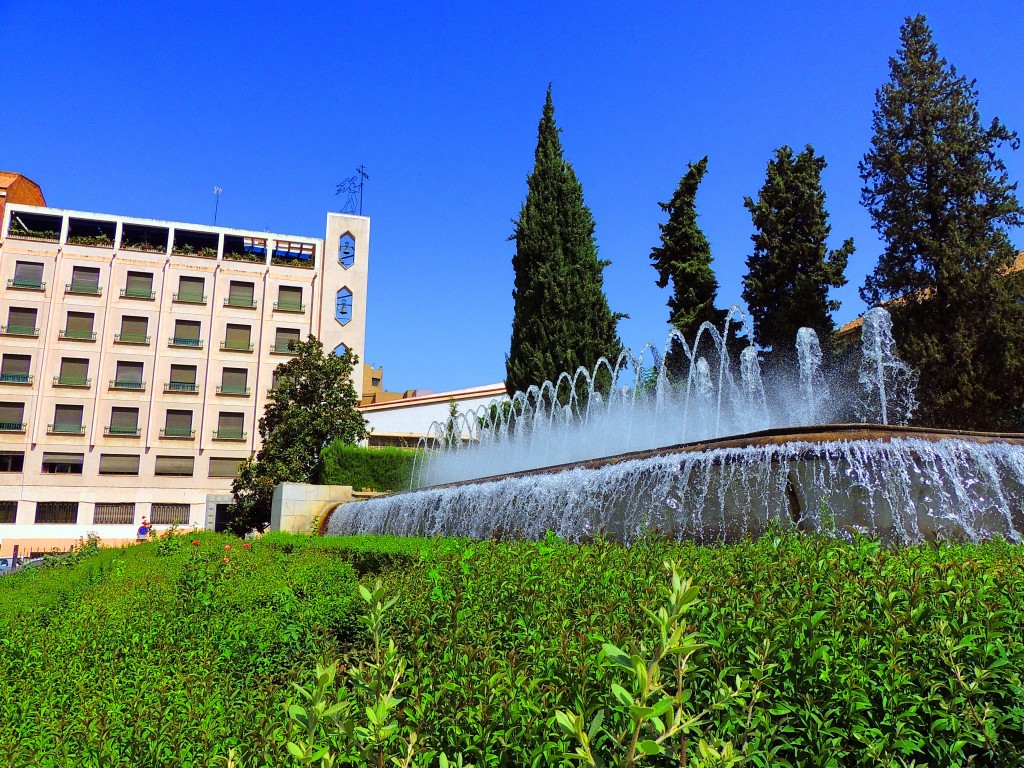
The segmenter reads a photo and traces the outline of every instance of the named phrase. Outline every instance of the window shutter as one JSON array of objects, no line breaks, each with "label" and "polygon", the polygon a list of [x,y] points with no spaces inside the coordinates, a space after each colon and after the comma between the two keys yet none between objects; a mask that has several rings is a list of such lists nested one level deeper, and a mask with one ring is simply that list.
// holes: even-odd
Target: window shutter
[{"label": "window shutter", "polygon": [[77,425],[81,425],[84,411],[84,407],[80,405],[56,404],[54,414],[54,424]]},{"label": "window shutter", "polygon": [[286,345],[291,341],[299,341],[300,337],[300,331],[297,329],[277,328],[275,340],[277,345]]},{"label": "window shutter", "polygon": [[239,344],[249,344],[251,336],[251,327],[247,325],[228,324],[226,328],[226,341],[230,343]]},{"label": "window shutter", "polygon": [[56,453],[44,452],[42,461],[44,463],[63,464],[81,467],[84,463],[84,454]]},{"label": "window shutter", "polygon": [[99,474],[139,475],[140,457],[137,455],[123,455],[100,454]]},{"label": "window shutter", "polygon": [[188,456],[181,457],[171,456],[157,456],[155,464],[155,475],[170,476],[192,476],[194,469],[194,457]]},{"label": "window shutter", "polygon": [[89,359],[63,358],[61,362],[60,373],[60,378],[76,378],[85,379],[88,377]]},{"label": "window shutter", "polygon": [[[122,503],[95,503],[93,524],[133,524],[135,515],[135,504],[128,502]],[[103,474],[104,459],[109,458],[136,458],[138,457],[101,456],[100,473]],[[110,472],[107,474],[137,474],[137,472]]]},{"label": "window shutter", "polygon": [[19,424],[23,423],[24,417],[24,403],[0,403],[0,422],[5,423],[15,423]]},{"label": "window shutter", "polygon": [[131,292],[137,292],[142,293],[153,291],[153,274],[141,272],[127,272],[126,289]]},{"label": "window shutter", "polygon": [[73,285],[98,287],[101,269],[97,268],[74,266],[72,272],[72,279],[71,281]]},{"label": "window shutter", "polygon": [[210,457],[209,477],[221,477],[234,478],[238,476],[239,468],[244,459],[234,458]]},{"label": "window shutter", "polygon": [[148,332],[148,318],[144,317],[128,316],[122,316],[121,333],[123,335],[127,334],[141,336],[146,336]]},{"label": "window shutter", "polygon": [[170,380],[172,383],[187,384],[195,384],[197,376],[197,366],[176,365],[172,364],[170,371]]},{"label": "window shutter", "polygon": [[166,413],[166,420],[165,425],[167,429],[182,430],[187,430],[192,428],[193,411],[189,410],[168,410]]},{"label": "window shutter", "polygon": [[44,266],[40,263],[28,262],[22,262],[18,261],[15,266],[14,280],[18,281],[22,281],[30,283],[38,283],[42,282],[43,270]]},{"label": "window shutter", "polygon": [[115,380],[123,382],[128,382],[141,383],[143,380],[143,374],[144,364],[139,362],[132,362],[118,361],[116,367]]},{"label": "window shutter", "polygon": [[200,336],[200,330],[201,324],[197,321],[179,320],[175,322],[175,330],[174,337],[181,339],[199,340]]},{"label": "window shutter", "polygon": [[302,287],[288,286],[280,286],[278,298],[279,303],[287,305],[300,305],[302,302],[303,291]]},{"label": "window shutter", "polygon": [[37,310],[33,308],[10,307],[8,317],[8,324],[12,326],[30,327],[32,328],[36,327]]},{"label": "window shutter", "polygon": [[251,302],[254,297],[254,284],[250,282],[231,281],[229,288],[229,300],[234,301],[238,301],[244,303]]},{"label": "window shutter", "polygon": [[244,413],[227,413],[223,412],[219,414],[219,421],[218,430],[226,432],[234,432],[241,433],[244,429]]},{"label": "window shutter", "polygon": [[131,428],[138,428],[139,409],[127,407],[113,407],[111,411],[110,426],[114,427]]},{"label": "window shutter", "polygon": [[28,374],[30,370],[31,355],[26,355],[3,354],[2,366],[0,366],[0,373],[7,374]]},{"label": "window shutter", "polygon": [[94,318],[93,313],[77,312],[67,312],[66,330],[75,331],[90,332],[93,330]]},{"label": "window shutter", "polygon": [[179,279],[179,294],[191,295],[203,295],[205,288],[205,278],[201,277],[187,276],[181,276]]},{"label": "window shutter", "polygon": [[222,374],[222,385],[234,387],[243,387],[247,385],[247,369],[224,368]]}]

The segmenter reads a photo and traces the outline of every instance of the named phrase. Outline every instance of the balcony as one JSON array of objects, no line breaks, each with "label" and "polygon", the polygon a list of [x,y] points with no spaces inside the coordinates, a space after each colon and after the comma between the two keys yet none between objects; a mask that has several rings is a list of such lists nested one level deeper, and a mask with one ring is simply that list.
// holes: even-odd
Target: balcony
[{"label": "balcony", "polygon": [[202,339],[173,336],[169,338],[169,346],[174,347],[178,347],[198,349],[202,349],[203,345]]},{"label": "balcony", "polygon": [[119,344],[150,345],[150,335],[130,333],[123,333],[119,334],[115,334],[114,342]]},{"label": "balcony", "polygon": [[0,326],[0,334],[11,336],[34,337],[38,337],[39,333],[39,327],[14,325]]},{"label": "balcony", "polygon": [[0,433],[24,433],[26,430],[27,424],[23,422],[0,422]]},{"label": "balcony", "polygon": [[178,393],[193,394],[198,393],[199,389],[197,383],[180,382],[170,381],[165,384],[164,391],[166,393]]},{"label": "balcony", "polygon": [[116,378],[109,381],[109,389],[116,390],[141,391],[145,391],[146,387],[146,382],[142,381],[119,379]]},{"label": "balcony", "polygon": [[91,388],[91,378],[87,377],[58,375],[53,378],[53,387],[78,388]]},{"label": "balcony", "polygon": [[46,283],[39,280],[32,280],[14,278],[7,280],[7,287],[11,289],[31,291],[45,291]]},{"label": "balcony", "polygon": [[137,426],[123,426],[111,425],[104,428],[104,436],[109,437],[139,437],[141,434],[141,428]]},{"label": "balcony", "polygon": [[273,354],[289,354],[294,355],[298,353],[295,347],[299,344],[299,340],[289,340],[291,341],[277,342],[271,346],[270,351]]},{"label": "balcony", "polygon": [[230,296],[224,299],[224,307],[251,309],[256,309],[257,305],[256,299],[246,297]]},{"label": "balcony", "polygon": [[0,384],[32,385],[33,377],[30,373],[0,373]]},{"label": "balcony", "polygon": [[233,341],[225,340],[221,342],[220,347],[221,351],[233,351],[251,353],[255,347],[251,342]]},{"label": "balcony", "polygon": [[84,435],[86,430],[85,425],[78,423],[54,423],[48,425],[47,433],[50,434]]},{"label": "balcony", "polygon": [[244,385],[218,385],[216,389],[216,395],[242,397],[250,397],[251,387]]},{"label": "balcony", "polygon": [[205,294],[197,293],[180,292],[172,295],[172,302],[179,303],[206,305],[207,298]]},{"label": "balcony", "polygon": [[97,337],[96,331],[73,329],[61,329],[59,332],[59,338],[63,340],[83,341],[94,342]]},{"label": "balcony", "polygon": [[243,430],[232,430],[221,429],[213,431],[213,440],[226,441],[245,441],[247,433]]},{"label": "balcony", "polygon": [[195,430],[190,428],[183,428],[165,427],[160,430],[160,438],[190,440],[195,438]]},{"label": "balcony", "polygon": [[151,290],[125,288],[120,290],[120,298],[140,300],[155,300],[155,291]]},{"label": "balcony", "polygon": [[65,294],[100,296],[102,295],[102,289],[99,285],[91,283],[67,283],[65,289]]},{"label": "balcony", "polygon": [[303,302],[285,301],[274,302],[274,311],[292,313],[304,313],[305,307]]}]

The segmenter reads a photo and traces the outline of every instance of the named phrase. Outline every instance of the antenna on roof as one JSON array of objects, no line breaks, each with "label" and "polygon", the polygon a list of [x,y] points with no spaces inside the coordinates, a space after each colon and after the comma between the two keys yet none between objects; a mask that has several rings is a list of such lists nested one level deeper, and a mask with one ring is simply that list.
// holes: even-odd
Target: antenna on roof
[{"label": "antenna on roof", "polygon": [[364,182],[370,178],[365,170],[365,166],[361,164],[356,170],[356,175],[347,178],[336,186],[336,195],[346,194],[347,198],[341,212],[363,215],[363,198]]},{"label": "antenna on roof", "polygon": [[213,193],[215,196],[215,213],[213,223],[215,227],[216,225],[219,206],[219,198],[223,190],[218,186],[213,186]]}]

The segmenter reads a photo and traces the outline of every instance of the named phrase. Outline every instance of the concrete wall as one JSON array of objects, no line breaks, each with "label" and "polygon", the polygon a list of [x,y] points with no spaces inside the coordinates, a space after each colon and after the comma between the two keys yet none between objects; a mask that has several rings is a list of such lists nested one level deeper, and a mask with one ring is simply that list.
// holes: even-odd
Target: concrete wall
[{"label": "concrete wall", "polygon": [[352,487],[348,486],[336,486],[293,483],[284,483],[275,487],[273,497],[270,530],[300,533],[311,533],[314,524],[328,510],[338,503],[351,501],[353,497]]},{"label": "concrete wall", "polygon": [[419,438],[427,435],[432,422],[444,423],[449,416],[450,400],[455,399],[459,413],[485,408],[493,403],[507,399],[504,384],[498,383],[490,385],[367,405],[360,408],[371,430],[370,444],[374,445],[375,439],[404,439],[409,447],[415,447]]}]

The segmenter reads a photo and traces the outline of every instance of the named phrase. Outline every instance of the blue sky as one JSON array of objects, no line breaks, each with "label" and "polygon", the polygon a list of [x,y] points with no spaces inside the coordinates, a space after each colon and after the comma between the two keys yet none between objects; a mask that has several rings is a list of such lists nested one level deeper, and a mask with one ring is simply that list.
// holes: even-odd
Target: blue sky
[{"label": "blue sky", "polygon": [[[864,309],[856,292],[881,249],[859,200],[858,163],[869,143],[874,92],[885,80],[904,15],[925,12],[942,54],[978,84],[983,119],[999,116],[1010,128],[1023,131],[1024,3],[902,2],[762,3],[544,3],[124,2],[71,0],[29,5],[0,0],[5,118],[0,134],[0,167],[34,177],[53,206],[185,221],[212,222],[214,184],[223,188],[218,224],[322,237],[326,211],[342,207],[333,188],[362,162],[370,175],[364,206],[372,221],[366,362],[385,365],[385,387],[450,389],[502,380],[512,317],[511,223],[523,201],[545,89],[551,81],[566,156],[575,167],[594,215],[611,308],[631,315],[619,326],[623,341],[632,348],[666,337],[667,290],[658,289],[648,256],[663,218],[656,202],[669,199],[688,162],[709,155],[709,171],[698,197],[702,225],[712,244],[723,306],[738,301],[752,226],[742,196],[756,196],[774,148],[811,143],[830,163],[823,176],[836,245],[851,235],[857,244],[837,320],[846,321]],[[1003,152],[1012,180],[1024,180],[1023,151]]]}]

